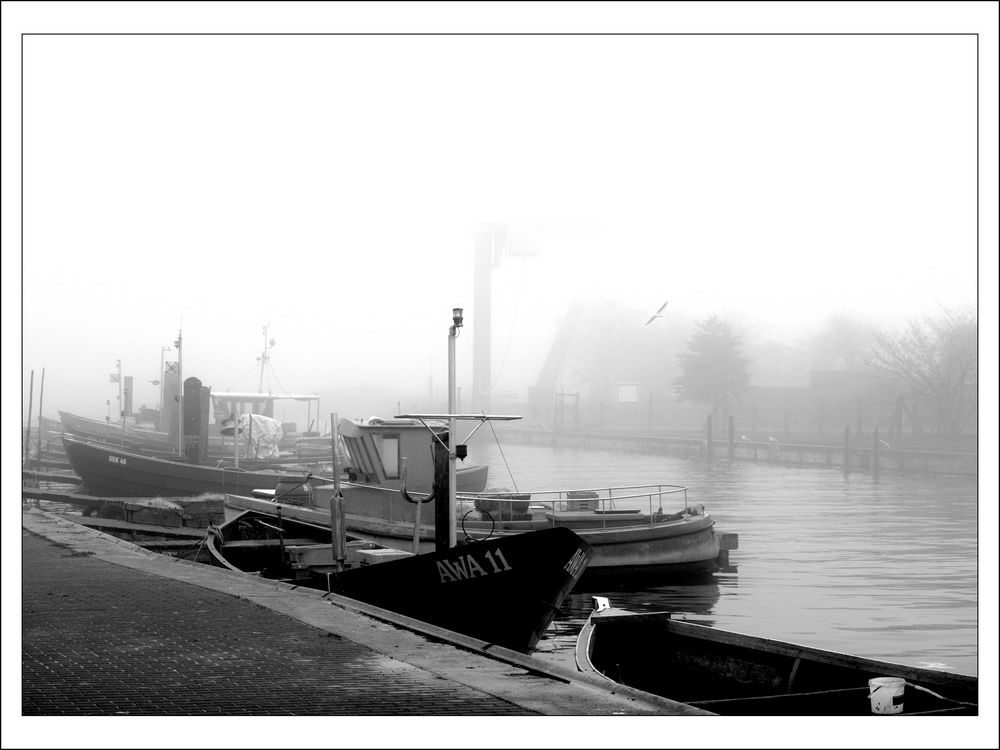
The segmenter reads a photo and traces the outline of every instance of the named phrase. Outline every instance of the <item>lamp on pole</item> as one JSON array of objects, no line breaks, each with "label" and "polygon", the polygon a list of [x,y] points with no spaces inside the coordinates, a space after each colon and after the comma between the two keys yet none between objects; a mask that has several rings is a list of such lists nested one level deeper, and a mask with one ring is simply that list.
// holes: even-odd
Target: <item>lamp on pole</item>
[{"label": "lamp on pole", "polygon": [[455,548],[456,542],[457,481],[456,474],[457,469],[456,438],[456,368],[455,364],[456,342],[458,331],[463,325],[463,308],[453,308],[453,324],[449,330],[448,363],[448,395],[449,433],[448,453],[449,467],[449,531],[448,540],[449,548]]}]

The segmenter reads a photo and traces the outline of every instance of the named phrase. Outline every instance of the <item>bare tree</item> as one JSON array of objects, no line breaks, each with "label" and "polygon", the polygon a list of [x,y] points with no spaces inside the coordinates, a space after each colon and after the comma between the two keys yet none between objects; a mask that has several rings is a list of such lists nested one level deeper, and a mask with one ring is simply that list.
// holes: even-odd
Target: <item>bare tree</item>
[{"label": "bare tree", "polygon": [[879,332],[874,335],[874,342],[866,362],[868,368],[898,389],[901,395],[931,408],[935,416],[934,431],[952,436],[960,435],[978,407],[978,355],[977,348],[978,326],[976,315],[969,309],[954,311],[945,308],[939,317],[910,320],[902,332]]},{"label": "bare tree", "polygon": [[809,346],[815,365],[823,364],[830,369],[854,370],[862,361],[865,354],[872,344],[873,334],[870,326],[853,316],[843,313],[836,313],[828,317],[822,330],[810,339]]}]

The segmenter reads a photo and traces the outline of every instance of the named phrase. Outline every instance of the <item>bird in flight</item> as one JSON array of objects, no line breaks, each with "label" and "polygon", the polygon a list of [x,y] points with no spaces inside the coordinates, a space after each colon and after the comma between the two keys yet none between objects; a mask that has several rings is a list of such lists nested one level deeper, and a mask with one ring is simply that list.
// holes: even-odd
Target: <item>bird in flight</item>
[{"label": "bird in flight", "polygon": [[662,317],[661,314],[668,304],[667,300],[649,319],[644,325],[648,325],[653,322],[656,318]]}]

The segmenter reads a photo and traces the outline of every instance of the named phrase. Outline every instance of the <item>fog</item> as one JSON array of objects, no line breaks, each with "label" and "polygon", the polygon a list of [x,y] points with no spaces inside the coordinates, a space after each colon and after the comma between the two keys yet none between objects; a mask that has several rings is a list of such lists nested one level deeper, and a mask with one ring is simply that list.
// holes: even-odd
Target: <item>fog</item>
[{"label": "fog", "polygon": [[890,326],[941,308],[976,304],[976,45],[973,37],[368,37],[29,36],[24,39],[24,231],[22,277],[22,410],[26,413],[32,369],[37,390],[45,368],[44,406],[102,419],[117,397],[116,362],[134,379],[133,406],[156,406],[161,352],[183,332],[183,372],[218,391],[258,389],[264,325],[275,342],[264,390],[322,395],[321,409],[358,416],[424,407],[428,398],[447,399],[447,336],[452,306],[466,309],[466,325],[457,344],[457,385],[467,392],[472,378],[473,234],[487,221],[507,224],[510,252],[492,272],[492,373],[495,393],[524,393],[537,377],[562,315],[574,299],[609,300],[633,310],[638,325],[668,299],[663,325],[719,313],[754,340],[790,340],[816,330],[830,314],[843,311]]},{"label": "fog", "polygon": [[[117,406],[116,368],[134,380],[133,408],[157,405],[161,360],[176,360],[175,339],[183,335],[183,375],[221,390],[320,394],[322,429],[333,411],[348,418],[445,407],[451,308],[463,307],[466,323],[457,341],[457,386],[468,395],[473,379],[475,234],[489,223],[507,227],[506,252],[491,272],[491,384],[493,396],[524,395],[538,379],[562,318],[575,300],[616,311],[657,345],[680,349],[694,322],[715,313],[732,323],[747,345],[802,341],[836,313],[888,328],[950,308],[983,306],[990,404],[995,397],[996,283],[996,5],[990,4],[614,4],[453,4],[91,4],[3,3],[3,261],[4,422],[13,422],[20,383],[20,419],[37,418],[44,369],[44,416],[66,411],[101,420]],[[558,31],[687,32],[668,35],[134,35],[132,31]],[[4,465],[13,458],[13,425],[4,430]],[[268,369],[259,367],[265,339],[274,340]],[[305,425],[301,406],[275,415]],[[791,35],[728,35],[765,30]],[[56,34],[116,31],[124,35]],[[662,317],[643,325],[667,301]]]}]

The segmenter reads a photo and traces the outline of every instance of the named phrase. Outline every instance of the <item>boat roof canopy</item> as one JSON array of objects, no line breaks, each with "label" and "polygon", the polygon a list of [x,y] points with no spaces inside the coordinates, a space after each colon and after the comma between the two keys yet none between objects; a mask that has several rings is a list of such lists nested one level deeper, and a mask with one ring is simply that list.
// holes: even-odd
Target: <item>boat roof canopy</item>
[{"label": "boat roof canopy", "polygon": [[319,396],[315,394],[276,394],[245,392],[214,392],[210,394],[212,398],[233,400],[254,401],[264,401],[287,400],[306,401],[319,400]]},{"label": "boat roof canopy", "polygon": [[439,420],[448,420],[452,419],[474,421],[509,421],[523,418],[518,415],[496,415],[474,414],[403,414],[401,415],[395,415],[395,419]]}]

